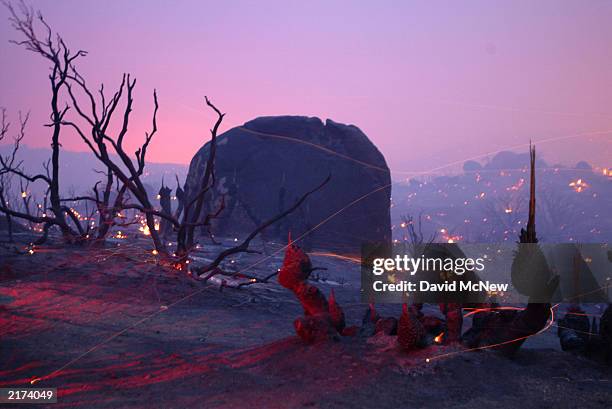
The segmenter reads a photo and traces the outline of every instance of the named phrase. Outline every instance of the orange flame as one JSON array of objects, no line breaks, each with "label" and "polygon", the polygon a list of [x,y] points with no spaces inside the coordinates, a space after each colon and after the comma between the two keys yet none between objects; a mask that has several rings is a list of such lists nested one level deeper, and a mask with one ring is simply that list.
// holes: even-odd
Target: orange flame
[{"label": "orange flame", "polygon": [[581,178],[571,182],[567,185],[573,188],[573,190],[579,193],[589,187],[589,184]]}]

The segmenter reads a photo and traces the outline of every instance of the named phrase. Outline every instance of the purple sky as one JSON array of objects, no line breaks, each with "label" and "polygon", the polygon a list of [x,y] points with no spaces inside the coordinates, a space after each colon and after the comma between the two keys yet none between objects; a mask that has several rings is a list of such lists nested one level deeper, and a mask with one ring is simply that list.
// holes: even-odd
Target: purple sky
[{"label": "purple sky", "polygon": [[[79,65],[91,85],[104,81],[108,90],[119,82],[121,73],[130,72],[138,78],[134,117],[129,138],[139,143],[150,122],[152,88],[159,90],[159,133],[150,150],[151,161],[187,163],[207,138],[214,116],[203,107],[203,95],[208,95],[227,115],[223,131],[258,116],[289,114],[316,116],[357,125],[378,145],[394,172],[426,170],[536,140],[547,161],[571,164],[583,158],[598,166],[612,166],[612,1],[549,1],[389,2],[286,1],[36,1],[32,2],[73,48],[83,48],[91,52]],[[48,147],[48,130],[41,126],[48,117],[48,86],[44,61],[7,42],[16,36],[7,21],[7,11],[0,9],[0,104],[11,112],[32,109],[27,145]],[[65,149],[84,150],[82,143],[71,134],[63,139]]]}]

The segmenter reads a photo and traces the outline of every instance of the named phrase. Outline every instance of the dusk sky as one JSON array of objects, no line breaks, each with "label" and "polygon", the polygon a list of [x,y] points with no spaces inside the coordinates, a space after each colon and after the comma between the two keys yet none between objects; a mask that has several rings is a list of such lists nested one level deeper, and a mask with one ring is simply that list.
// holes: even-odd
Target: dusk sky
[{"label": "dusk sky", "polygon": [[[207,140],[215,117],[202,103],[206,94],[227,114],[222,131],[259,116],[288,114],[314,116],[357,125],[375,142],[397,177],[472,158],[535,141],[546,160],[571,165],[582,158],[597,166],[612,166],[612,1],[389,1],[284,1],[32,1],[73,49],[82,48],[90,53],[78,63],[91,86],[103,82],[109,91],[118,85],[124,71],[138,77],[134,116],[130,129],[130,142],[140,142],[150,123],[153,88],[159,90],[159,132],[149,151],[150,161],[188,163],[198,148]],[[45,60],[7,42],[20,37],[10,26],[6,9],[0,8],[0,105],[7,108],[15,123],[17,110],[33,112],[26,142],[30,146],[49,146],[49,129],[41,127],[48,119],[49,88]],[[62,142],[66,150],[85,150],[75,135],[65,135]]]}]

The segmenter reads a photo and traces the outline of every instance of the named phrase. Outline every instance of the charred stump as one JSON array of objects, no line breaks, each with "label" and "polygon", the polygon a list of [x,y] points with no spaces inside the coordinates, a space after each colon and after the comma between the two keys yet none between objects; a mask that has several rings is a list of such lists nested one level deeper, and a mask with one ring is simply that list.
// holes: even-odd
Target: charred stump
[{"label": "charred stump", "polygon": [[[172,215],[171,196],[172,191],[169,187],[164,186],[162,181],[162,185],[158,193],[159,202],[163,213],[168,215]],[[160,221],[160,236],[164,237],[168,236],[172,231],[172,223],[167,220],[163,218]]]}]

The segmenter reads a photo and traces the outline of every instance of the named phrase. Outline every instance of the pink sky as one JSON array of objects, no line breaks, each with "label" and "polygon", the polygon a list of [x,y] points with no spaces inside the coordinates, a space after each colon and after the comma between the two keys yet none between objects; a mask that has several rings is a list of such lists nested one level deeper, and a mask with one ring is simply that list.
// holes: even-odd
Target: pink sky
[{"label": "pink sky", "polygon": [[[131,142],[139,142],[150,123],[152,88],[157,88],[160,100],[159,133],[149,152],[151,161],[188,163],[197,149],[206,141],[214,116],[203,107],[203,95],[208,95],[227,115],[223,131],[258,116],[287,114],[317,116],[359,126],[382,151],[394,172],[426,170],[521,144],[577,135],[583,135],[538,144],[547,161],[571,164],[583,158],[595,165],[612,165],[612,1],[531,1],[501,2],[488,1],[450,2],[228,1],[36,1],[32,2],[73,48],[84,48],[91,53],[78,64],[92,86],[103,81],[108,89],[118,84],[122,72],[130,72],[138,78],[134,116],[130,131]],[[12,113],[29,109],[33,112],[27,143],[33,146],[48,146],[48,129],[41,127],[48,117],[48,85],[45,62],[7,41],[16,37],[7,20],[7,11],[0,9],[0,104]],[[63,137],[65,149],[84,150],[82,143],[73,135]]]}]

